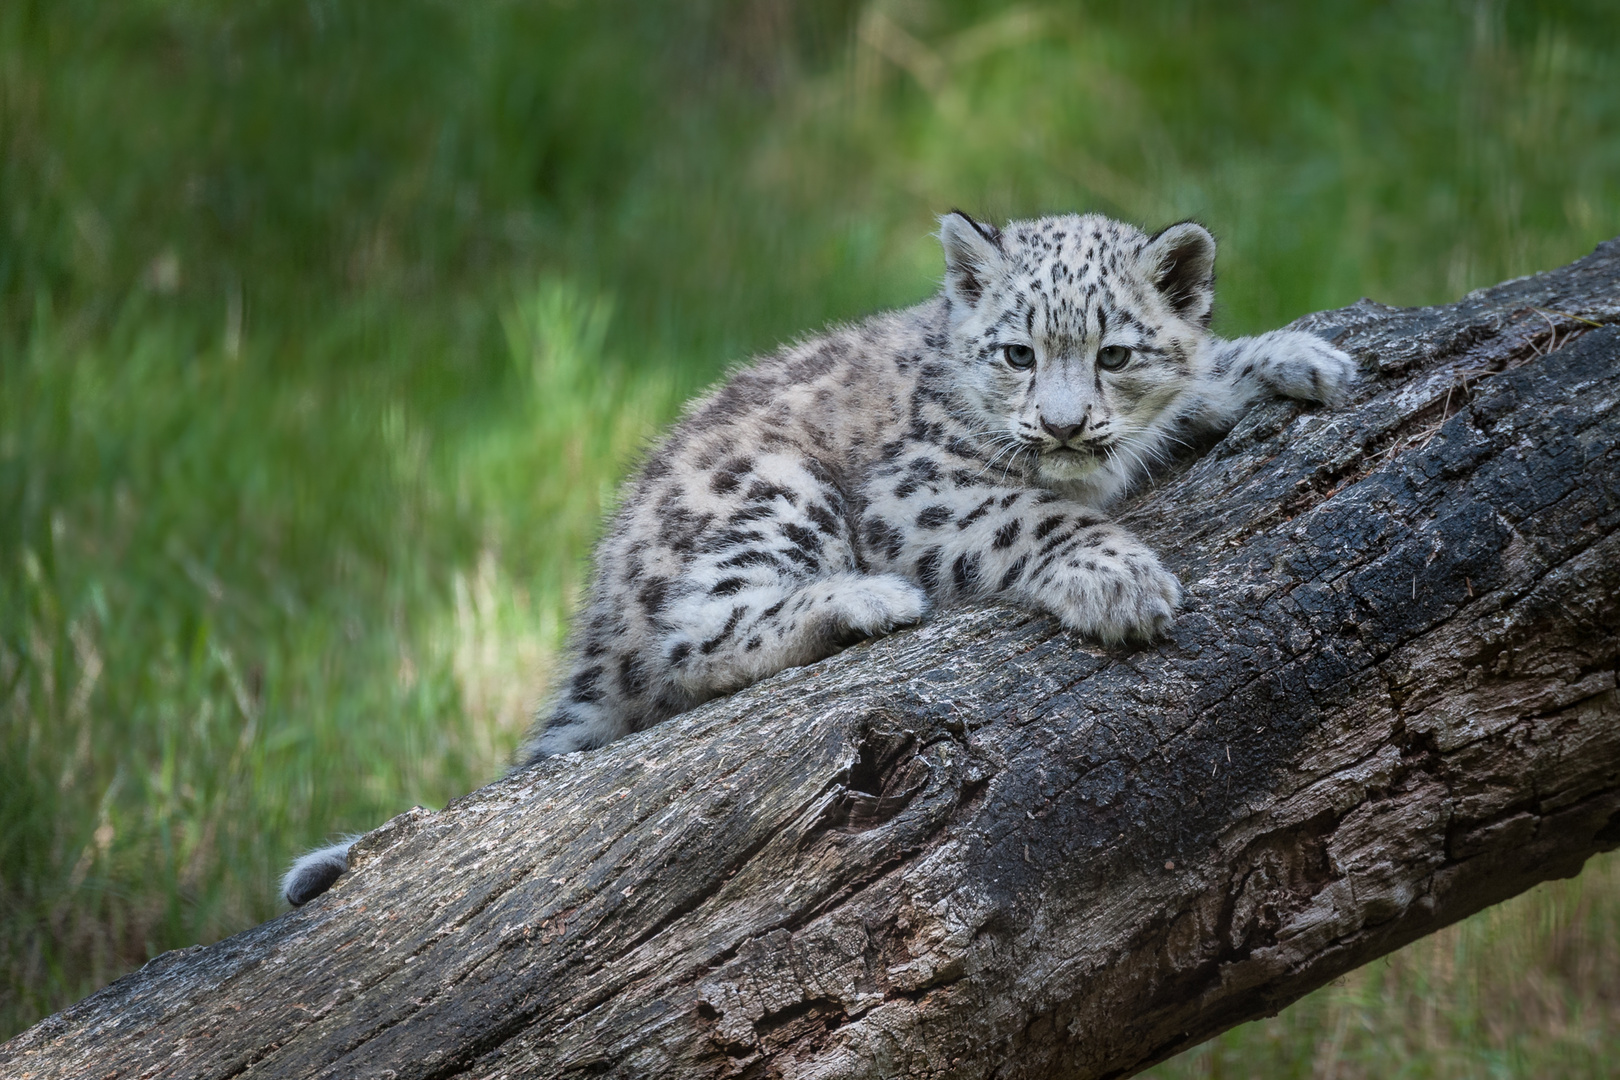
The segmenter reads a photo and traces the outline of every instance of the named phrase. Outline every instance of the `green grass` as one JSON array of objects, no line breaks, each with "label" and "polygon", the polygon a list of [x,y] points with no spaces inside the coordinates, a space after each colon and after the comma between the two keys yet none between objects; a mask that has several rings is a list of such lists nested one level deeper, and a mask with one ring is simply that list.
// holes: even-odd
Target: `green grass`
[{"label": "green grass", "polygon": [[[1094,208],[1152,225],[1194,215],[1222,238],[1220,329],[1245,333],[1362,296],[1416,305],[1570,260],[1620,229],[1620,12],[1607,3],[1024,3],[649,4],[426,0],[17,0],[0,6],[0,1036],[17,1030],[165,949],[217,938],[275,914],[274,878],[291,854],[336,832],[369,828],[415,803],[436,805],[497,775],[546,686],[602,509],[646,438],[728,363],[827,322],[922,298],[938,279],[932,217],[953,205],[995,216]],[[1236,1075],[1318,1075],[1332,1048],[1338,1076],[1598,1074],[1616,1036],[1616,990],[1582,958],[1615,956],[1620,885],[1612,862],[1498,909],[1162,1068]]]}]

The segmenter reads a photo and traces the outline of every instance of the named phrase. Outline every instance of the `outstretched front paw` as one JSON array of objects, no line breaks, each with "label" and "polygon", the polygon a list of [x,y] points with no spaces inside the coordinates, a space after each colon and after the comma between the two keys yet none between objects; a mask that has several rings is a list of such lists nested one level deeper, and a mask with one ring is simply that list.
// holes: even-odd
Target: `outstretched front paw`
[{"label": "outstretched front paw", "polygon": [[1335,404],[1342,400],[1356,373],[1355,361],[1346,353],[1314,334],[1303,331],[1278,330],[1261,336],[1265,357],[1264,379],[1279,395],[1304,401]]},{"label": "outstretched front paw", "polygon": [[1131,638],[1151,640],[1169,630],[1181,595],[1178,581],[1141,542],[1122,530],[1110,529],[1055,564],[1040,584],[1041,602],[1070,628],[1105,643],[1116,643]]}]

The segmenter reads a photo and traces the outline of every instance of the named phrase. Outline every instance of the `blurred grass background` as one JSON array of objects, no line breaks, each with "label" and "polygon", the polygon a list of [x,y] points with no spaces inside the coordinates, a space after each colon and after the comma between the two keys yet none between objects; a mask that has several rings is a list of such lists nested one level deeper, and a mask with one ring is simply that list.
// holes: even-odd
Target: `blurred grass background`
[{"label": "blurred grass background", "polygon": [[[825,323],[924,298],[938,281],[933,215],[956,205],[993,217],[1090,208],[1153,226],[1196,215],[1222,239],[1220,330],[1247,333],[1361,296],[1420,305],[1571,260],[1620,230],[1620,10],[1609,0],[1284,3],[711,0],[664,6],[617,0],[9,0],[0,7],[0,1038],[169,948],[213,940],[276,914],[274,880],[291,855],[342,830],[365,830],[415,803],[436,805],[497,775],[546,687],[602,508],[644,440],[728,363]],[[1609,858],[1349,976],[1272,1019],[1236,1030],[1156,1070],[1160,1076],[1601,1076],[1620,1055],[1620,862]]]}]

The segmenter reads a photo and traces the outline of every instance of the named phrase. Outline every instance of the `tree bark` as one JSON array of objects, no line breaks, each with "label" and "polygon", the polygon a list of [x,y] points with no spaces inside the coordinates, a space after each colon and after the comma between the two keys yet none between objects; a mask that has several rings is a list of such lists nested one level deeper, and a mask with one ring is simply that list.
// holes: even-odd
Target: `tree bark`
[{"label": "tree bark", "polygon": [[551,759],[432,812],[405,813],[363,839],[338,886],[311,904],[217,944],[168,953],[0,1047],[0,1074],[33,1077],[935,1077],[1124,1077],[1240,1022],[1273,1012],[1333,977],[1620,845],[1620,327],[1591,325],[1620,320],[1620,240],[1571,266],[1428,309],[1394,309],[1368,302],[1302,319],[1364,360],[1354,406],[1335,411],[1263,406],[1212,450],[1132,501],[1121,514],[1186,585],[1186,608],[1166,641],[1109,649],[1075,638],[1049,618],[1001,608],[966,609],[776,677],[599,751]]}]

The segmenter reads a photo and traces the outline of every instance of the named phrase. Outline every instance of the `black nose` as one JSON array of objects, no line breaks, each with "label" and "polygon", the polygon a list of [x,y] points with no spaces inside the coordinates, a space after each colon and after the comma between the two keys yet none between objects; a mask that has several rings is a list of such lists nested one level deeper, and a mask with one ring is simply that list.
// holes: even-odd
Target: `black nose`
[{"label": "black nose", "polygon": [[1065,445],[1083,430],[1084,423],[1068,425],[1057,425],[1043,419],[1042,424],[1043,428],[1061,444]]}]

